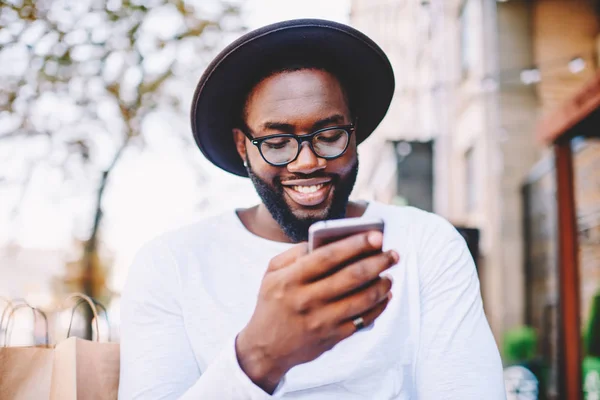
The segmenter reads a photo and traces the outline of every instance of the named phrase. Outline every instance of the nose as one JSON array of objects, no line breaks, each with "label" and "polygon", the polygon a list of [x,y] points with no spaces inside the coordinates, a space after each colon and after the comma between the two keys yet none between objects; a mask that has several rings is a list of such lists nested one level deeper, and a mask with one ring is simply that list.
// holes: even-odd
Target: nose
[{"label": "nose", "polygon": [[314,153],[307,142],[303,142],[301,146],[302,146],[297,158],[292,162],[287,165],[287,170],[294,173],[309,174],[325,168],[327,160],[319,157]]}]

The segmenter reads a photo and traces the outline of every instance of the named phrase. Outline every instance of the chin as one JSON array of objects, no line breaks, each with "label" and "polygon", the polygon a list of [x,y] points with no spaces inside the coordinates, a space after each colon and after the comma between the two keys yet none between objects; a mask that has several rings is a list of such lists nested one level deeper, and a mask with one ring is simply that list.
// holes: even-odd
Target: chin
[{"label": "chin", "polygon": [[289,197],[285,199],[287,206],[290,211],[294,216],[296,218],[300,220],[322,220],[327,219],[330,213],[332,205],[333,199],[333,193],[329,193],[331,194],[321,203],[314,206],[309,206],[301,205],[293,201]]},{"label": "chin", "polygon": [[330,206],[328,205],[323,208],[291,208],[292,213],[297,219],[302,220],[323,220],[327,218],[329,214]]}]

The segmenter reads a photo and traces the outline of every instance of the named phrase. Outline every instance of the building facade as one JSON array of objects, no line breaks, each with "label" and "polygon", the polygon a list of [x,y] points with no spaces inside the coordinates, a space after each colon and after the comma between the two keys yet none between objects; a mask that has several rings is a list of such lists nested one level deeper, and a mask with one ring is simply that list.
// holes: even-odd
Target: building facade
[{"label": "building facade", "polygon": [[[425,44],[430,26],[430,19],[428,9],[417,1],[377,0],[352,0],[350,22],[353,26],[367,34],[381,46],[388,56],[393,66],[396,82],[394,98],[386,117],[379,126],[376,134],[371,136],[359,149],[361,166],[354,193],[357,197],[387,202],[408,203],[399,190],[399,167],[405,162],[416,170],[422,170],[416,166],[426,164],[433,165],[431,143],[435,133],[434,122],[431,118],[433,106],[431,92],[422,89],[431,81],[432,70],[429,68],[432,50]],[[433,173],[425,173],[419,178],[407,183],[412,185],[411,194],[417,193],[419,203],[432,204]]]},{"label": "building facade", "polygon": [[[532,132],[537,114],[537,103],[534,89],[520,84],[509,86],[503,84],[500,75],[503,70],[528,68],[532,62],[529,17],[519,9],[499,12],[495,1],[480,0],[384,1],[362,1],[354,0],[351,21],[358,28],[375,38],[390,56],[397,77],[396,100],[373,140],[383,144],[398,141],[432,141],[432,210],[450,220],[454,225],[478,228],[480,233],[479,258],[478,266],[487,315],[498,342],[505,329],[522,323],[524,306],[522,260],[521,181],[538,157],[538,151],[527,132]],[[381,152],[363,148],[380,164],[380,171],[388,170],[388,164],[381,162]],[[396,183],[385,200],[393,199],[404,181],[392,178],[388,181]],[[393,173],[399,175],[405,166],[396,163]],[[367,184],[372,185],[373,179],[366,179]],[[413,200],[412,205],[423,206]],[[377,170],[369,165],[366,170]],[[389,26],[394,20],[397,27]],[[504,24],[511,29],[501,29]],[[364,157],[361,153],[361,169]]]},{"label": "building facade", "polygon": [[[500,346],[506,332],[521,325],[533,326],[539,337],[539,350],[550,368],[550,383],[545,393],[550,399],[558,396],[558,285],[557,238],[561,230],[557,217],[555,176],[552,151],[533,137],[541,116],[552,114],[598,72],[600,0],[428,0],[364,1],[354,0],[351,22],[380,42],[391,57],[397,79],[396,100],[384,123],[372,139],[401,157],[406,150],[403,142],[432,141],[432,209],[450,220],[454,225],[478,228],[480,235],[478,268],[486,313],[497,341]],[[586,325],[600,296],[600,143],[597,138],[574,140],[574,180],[579,241],[581,316],[582,337],[586,335]],[[360,190],[386,194],[381,200],[393,201],[403,189],[412,190],[410,179],[388,178],[392,175],[415,174],[407,165],[384,163],[380,152],[365,148],[370,176],[385,176],[387,180],[366,179]],[[425,204],[416,198],[407,203],[418,206]],[[392,181],[386,192],[381,186]]]},{"label": "building facade", "polygon": [[593,75],[597,62],[597,21],[596,6],[592,0],[504,0],[394,0],[382,1],[353,0],[351,23],[374,38],[390,56],[397,80],[395,100],[386,118],[372,139],[361,150],[361,168],[365,172],[356,189],[361,196],[390,202],[396,200],[402,185],[411,187],[407,181],[398,178],[404,168],[396,161],[406,148],[403,142],[432,142],[432,209],[457,225],[474,227],[480,230],[480,275],[486,311],[498,343],[506,330],[525,323],[528,315],[525,258],[523,183],[547,152],[532,136],[539,117],[550,112]]}]

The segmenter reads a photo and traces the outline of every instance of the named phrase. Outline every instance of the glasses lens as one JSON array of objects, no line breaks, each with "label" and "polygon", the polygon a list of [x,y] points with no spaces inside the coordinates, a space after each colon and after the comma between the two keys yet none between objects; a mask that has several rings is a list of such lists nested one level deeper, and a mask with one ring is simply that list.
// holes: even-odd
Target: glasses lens
[{"label": "glasses lens", "polygon": [[268,139],[261,143],[261,152],[263,156],[269,163],[276,164],[284,164],[291,161],[297,155],[298,147],[298,143],[295,138],[287,137],[278,137],[274,138]]},{"label": "glasses lens", "polygon": [[315,153],[322,157],[335,157],[341,155],[345,150],[348,144],[349,139],[349,135],[347,131],[343,129],[329,129],[318,134],[314,137],[312,142]]}]

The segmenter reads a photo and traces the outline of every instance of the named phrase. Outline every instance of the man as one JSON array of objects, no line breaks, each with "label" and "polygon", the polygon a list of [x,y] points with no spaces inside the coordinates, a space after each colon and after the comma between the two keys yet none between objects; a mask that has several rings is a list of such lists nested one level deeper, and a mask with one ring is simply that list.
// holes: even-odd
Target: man
[{"label": "man", "polygon": [[[192,107],[192,127],[197,144],[210,161],[227,171],[251,179],[263,203],[217,217],[159,237],[143,248],[134,262],[122,300],[122,347],[120,397],[124,399],[272,399],[504,399],[500,358],[482,309],[477,275],[464,241],[448,222],[418,209],[348,201],[358,170],[357,146],[375,129],[387,111],[395,87],[389,60],[373,41],[350,27],[322,20],[296,20],[271,25],[245,35],[223,51],[208,68],[199,82]],[[324,246],[309,254],[306,243],[309,224],[327,218],[375,216],[385,220],[385,235],[371,231]]]}]

